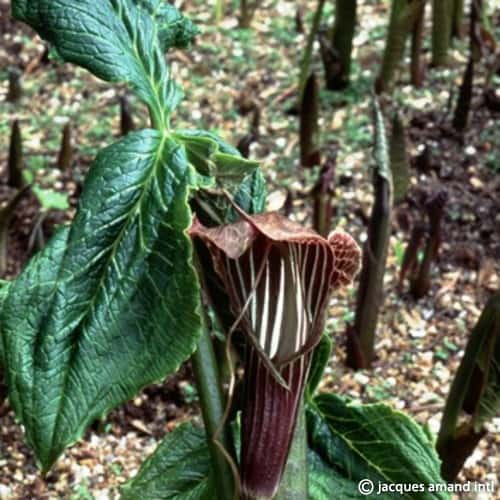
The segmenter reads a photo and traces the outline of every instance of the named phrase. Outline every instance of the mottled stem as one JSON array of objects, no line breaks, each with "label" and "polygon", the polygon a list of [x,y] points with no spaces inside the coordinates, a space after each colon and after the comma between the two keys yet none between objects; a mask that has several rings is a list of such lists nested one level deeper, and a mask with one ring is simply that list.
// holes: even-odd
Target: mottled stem
[{"label": "mottled stem", "polygon": [[[347,364],[354,369],[366,368],[370,367],[374,357],[374,345],[379,311],[383,298],[383,285],[389,240],[391,229],[391,220],[393,201],[393,190],[385,128],[378,102],[374,100],[376,141],[375,146],[375,156],[377,165],[373,177],[375,199],[373,205],[368,230],[368,237],[363,249],[363,260],[358,291],[354,328],[349,332],[348,341],[348,353]],[[357,364],[361,359],[363,366]]]},{"label": "mottled stem", "polygon": [[447,64],[448,60],[448,53],[451,37],[453,10],[453,0],[433,0],[432,11],[432,62],[433,66],[443,66]]},{"label": "mottled stem", "polygon": [[424,4],[426,0],[394,0],[392,4],[387,37],[382,63],[376,82],[376,88],[377,92],[382,92],[389,89],[394,79],[398,67],[403,57],[408,37],[414,26]]},{"label": "mottled stem", "polygon": [[357,0],[336,0],[335,5],[335,18],[332,36],[332,48],[338,59],[338,63],[326,68],[327,80],[327,87],[331,90],[339,90],[345,88],[349,83],[351,68],[353,41],[356,26],[357,4]]},{"label": "mottled stem", "polygon": [[320,160],[318,116],[319,118],[319,93],[316,78],[313,72],[308,79],[303,94],[300,110],[300,153],[302,166],[307,167],[312,167],[320,164]]},{"label": "mottled stem", "polygon": [[72,164],[72,157],[73,157],[71,141],[71,124],[67,123],[64,127],[62,135],[60,151],[59,154],[57,164],[59,168],[64,171],[70,169]]},{"label": "mottled stem", "polygon": [[302,100],[302,97],[310,71],[312,53],[314,42],[317,36],[325,2],[325,0],[318,0],[318,2],[310,32],[308,36],[305,50],[300,69],[299,84],[299,106]]},{"label": "mottled stem", "polygon": [[215,476],[215,484],[218,494],[217,498],[223,500],[234,500],[235,494],[234,474],[227,456],[232,457],[232,445],[229,432],[222,432],[218,440],[225,450],[228,456],[223,453],[219,445],[213,440],[223,422],[225,406],[225,400],[220,383],[220,376],[212,343],[208,329],[206,318],[203,313],[203,331],[196,351],[192,357],[192,364],[201,405],[201,409],[207,437],[208,444]]},{"label": "mottled stem", "polygon": [[424,77],[424,67],[421,56],[422,50],[424,25],[426,1],[423,1],[419,11],[418,12],[412,29],[411,46],[411,64],[410,69],[411,77],[411,81],[414,86],[418,88],[422,86]]},{"label": "mottled stem", "polygon": [[24,164],[21,132],[18,120],[13,122],[10,140],[9,153],[7,169],[7,184],[11,187],[20,189],[24,186],[23,173],[23,168]]}]

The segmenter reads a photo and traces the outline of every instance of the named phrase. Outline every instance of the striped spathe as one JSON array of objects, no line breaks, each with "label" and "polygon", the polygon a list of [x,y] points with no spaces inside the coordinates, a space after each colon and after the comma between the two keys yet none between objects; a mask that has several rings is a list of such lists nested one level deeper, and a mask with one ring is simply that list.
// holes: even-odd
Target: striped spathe
[{"label": "striped spathe", "polygon": [[360,248],[348,234],[336,231],[327,239],[293,222],[277,213],[267,213],[250,216],[242,213],[242,219],[235,223],[205,229],[196,219],[190,231],[192,237],[201,242],[211,257],[211,264],[219,282],[217,290],[208,283],[208,294],[220,295],[222,289],[228,301],[212,300],[215,309],[227,317],[229,303],[231,320],[244,332],[247,346],[245,353],[245,383],[241,435],[242,443],[240,469],[244,498],[272,498],[277,492],[292,440],[297,414],[309,368],[311,351],[319,341],[323,331],[327,307],[333,290],[351,282],[360,267]]}]

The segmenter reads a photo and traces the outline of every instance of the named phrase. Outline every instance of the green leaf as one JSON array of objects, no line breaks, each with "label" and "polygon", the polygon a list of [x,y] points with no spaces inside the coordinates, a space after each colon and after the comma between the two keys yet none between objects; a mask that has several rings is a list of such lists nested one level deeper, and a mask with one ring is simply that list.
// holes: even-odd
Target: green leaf
[{"label": "green leaf", "polygon": [[[236,191],[234,198],[235,203],[247,213],[250,214],[255,214],[265,212],[267,194],[266,183],[260,169],[256,169],[252,174],[247,176],[242,182]],[[232,217],[227,219],[233,221],[236,219],[236,212],[231,208]]]},{"label": "green leaf", "polygon": [[32,189],[38,200],[44,209],[49,210],[65,210],[69,208],[68,195],[64,193],[59,192],[52,189],[48,189],[42,188],[34,185]]},{"label": "green leaf", "polygon": [[[339,475],[357,484],[363,479],[370,479],[378,489],[378,483],[389,484],[419,484],[426,485],[445,484],[440,475],[440,463],[432,443],[422,428],[409,417],[382,404],[358,405],[347,403],[341,398],[332,394],[323,394],[316,397],[313,404],[308,407],[307,420],[310,447],[332,471],[333,478]],[[388,498],[408,498],[414,500],[448,499],[449,495],[445,492],[416,491],[409,493],[393,494]],[[319,480],[323,485],[327,479],[324,466]],[[339,487],[345,487],[345,481],[339,481]],[[327,484],[337,483],[336,479],[330,479]],[[322,496],[312,497],[322,499]]]},{"label": "green leaf", "polygon": [[[8,330],[7,326],[11,319],[16,320],[21,319],[16,311],[11,311],[15,314],[13,318],[9,318],[9,310],[8,304],[12,289],[19,288],[19,282],[25,280],[26,291],[34,300],[36,295],[42,299],[44,293],[52,289],[56,276],[58,265],[48,265],[43,268],[43,263],[59,263],[66,244],[69,231],[68,227],[62,227],[53,236],[41,252],[37,254],[29,261],[24,274],[30,269],[30,275],[34,279],[30,287],[30,281],[23,278],[23,273],[17,280],[11,281],[8,288],[2,287],[0,316],[2,349],[4,354],[8,352],[10,357],[15,353],[10,350],[10,346]],[[8,367],[22,362],[22,354],[20,354],[18,359],[3,359],[4,365],[7,370],[6,375],[7,380],[9,380]],[[9,391],[10,397],[21,388],[13,387],[9,387]],[[18,413],[18,417],[23,421],[22,417]],[[15,408],[15,401],[11,400]]]},{"label": "green leaf", "polygon": [[[482,343],[476,359],[476,369],[481,375],[482,387],[479,389],[471,382],[469,382],[468,392],[474,393],[479,390],[480,391],[479,401],[472,420],[475,431],[480,432],[484,425],[486,423],[500,414],[500,293],[496,293],[490,299],[484,309],[483,313],[477,323],[472,335],[482,336]],[[465,350],[469,349],[469,344]]]},{"label": "green leaf", "polygon": [[183,148],[168,136],[151,130],[128,134],[119,142],[101,151],[88,174],[78,210],[68,233],[63,231],[38,255],[30,262],[20,277],[11,284],[4,306],[2,322],[10,401],[26,430],[27,438],[44,469],[48,469],[65,447],[76,441],[91,422],[118,404],[132,397],[142,387],[174,371],[194,350],[200,333],[199,302],[199,286],[191,261],[192,245],[185,232],[191,223],[191,214],[187,203],[189,168]]},{"label": "green leaf", "polygon": [[[265,209],[267,192],[264,178],[256,162],[250,162],[242,157],[238,150],[224,141],[215,134],[199,130],[193,131],[175,131],[174,137],[183,142],[189,158],[189,141],[201,138],[205,141],[213,141],[219,148],[211,155],[210,166],[206,166],[218,179],[217,165],[212,166],[214,156],[223,155],[222,161],[219,156],[218,165],[223,177],[225,172],[227,178],[223,180],[223,185],[230,184],[234,202],[248,214],[262,213]],[[204,225],[208,226],[233,222],[240,217],[224,195],[213,191],[205,191],[201,190],[195,195],[194,204],[196,213]],[[230,165],[241,165],[239,174],[233,178],[233,182],[228,182],[227,174],[230,170]],[[209,151],[208,146],[209,142],[206,142],[205,152]],[[225,163],[226,158],[231,158],[230,162]],[[206,187],[213,187],[211,184]],[[239,178],[242,173],[243,177]]]},{"label": "green leaf", "polygon": [[193,39],[199,32],[198,28],[189,19],[184,16],[172,5],[163,0],[137,0],[138,4],[154,17],[158,28],[158,34],[162,48],[165,51],[172,47],[181,48],[185,48],[191,43]]},{"label": "green leaf", "polygon": [[258,162],[246,159],[240,156],[231,155],[226,153],[217,153],[213,156],[213,160],[216,166],[215,173],[215,177],[222,182],[223,185],[232,184],[238,184],[248,175],[258,168],[259,164]]},{"label": "green leaf", "polygon": [[481,367],[483,367],[486,374],[486,378],[484,387],[484,391],[480,399],[477,414],[474,418],[474,426],[477,431],[487,422],[496,417],[500,414],[500,322],[497,327],[497,335],[491,340],[492,350],[490,357],[484,360],[479,359],[478,362]]},{"label": "green leaf", "polygon": [[175,139],[181,142],[185,148],[188,160],[199,173],[205,176],[211,176],[214,174],[215,166],[213,162],[212,157],[219,149],[218,143],[210,137],[196,134],[177,132],[174,135]]},{"label": "green leaf", "polygon": [[165,23],[158,27],[152,14],[137,4],[137,0],[64,0],[14,0],[12,9],[14,17],[29,24],[46,40],[52,44],[63,59],[86,68],[101,79],[112,82],[126,82],[132,86],[143,101],[149,106],[155,126],[166,125],[168,121],[168,114],[178,104],[182,93],[169,77],[160,36],[165,41]]},{"label": "green leaf", "polygon": [[[309,500],[331,500],[332,496],[332,492],[335,492],[335,497],[344,500],[366,498],[361,496],[358,490],[356,482],[341,475],[334,469],[325,464],[321,458],[315,451],[309,450],[308,455],[308,466]],[[384,499],[391,498],[386,495],[381,495],[376,498]]]},{"label": "green leaf", "polygon": [[6,280],[0,280],[0,310],[2,309],[4,301],[8,292],[9,287],[11,282]]},{"label": "green leaf", "polygon": [[[200,190],[196,195],[193,201],[194,209],[202,224],[208,227],[216,225],[234,222],[240,219],[240,216],[225,196],[216,192]],[[265,211],[267,193],[265,181],[260,170],[256,169],[252,174],[247,176],[234,191],[233,201],[243,210],[248,214],[254,214],[261,213]]]},{"label": "green leaf", "polygon": [[164,500],[168,499],[183,500],[211,500],[216,498],[211,472],[210,458],[204,430],[187,423],[180,426],[166,436],[154,452],[143,464],[138,474],[121,489],[122,495],[121,500]]},{"label": "green leaf", "polygon": [[214,134],[199,130],[192,131],[184,130],[178,130],[173,135],[175,138],[183,143],[190,162],[201,174],[214,176],[225,187],[229,189],[238,185],[259,166],[258,162],[245,159],[240,155],[239,151],[228,145]]},{"label": "green leaf", "polygon": [[210,139],[216,143],[220,152],[235,156],[242,156],[238,149],[226,142],[216,134],[208,131],[202,130],[191,130],[179,129],[175,131],[175,135],[185,139],[186,137],[193,138],[203,138]]},{"label": "green leaf", "polygon": [[324,371],[328,364],[333,348],[333,344],[328,334],[323,334],[319,343],[314,350],[308,379],[307,390],[309,396],[312,396],[317,388],[322,378]]},{"label": "green leaf", "polygon": [[[0,316],[3,309],[4,302],[8,292],[11,282],[3,280],[0,280]],[[3,349],[2,330],[2,326],[0,323],[0,367],[4,366],[3,353]]]}]

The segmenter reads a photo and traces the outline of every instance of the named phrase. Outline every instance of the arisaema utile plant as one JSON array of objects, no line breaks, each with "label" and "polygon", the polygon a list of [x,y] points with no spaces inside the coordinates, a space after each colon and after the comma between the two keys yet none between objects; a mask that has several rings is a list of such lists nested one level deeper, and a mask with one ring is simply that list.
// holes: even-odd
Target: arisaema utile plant
[{"label": "arisaema utile plant", "polygon": [[[330,354],[323,330],[330,297],[338,287],[349,284],[359,267],[359,249],[349,235],[335,231],[327,239],[278,215],[265,212],[265,183],[256,163],[242,158],[236,149],[206,130],[175,128],[175,111],[182,99],[182,90],[173,79],[165,54],[171,47],[186,48],[198,29],[172,5],[159,0],[13,0],[13,16],[34,28],[66,62],[81,66],[104,81],[126,83],[149,110],[151,128],[131,132],[99,152],[86,177],[78,208],[69,227],[61,227],[16,279],[2,285],[1,356],[7,379],[10,401],[42,471],[48,471],[68,446],[81,439],[87,426],[139,392],[146,385],[163,379],[190,358],[195,372],[204,429],[188,422],[168,434],[134,479],[123,488],[121,497],[133,499],[333,498],[357,498],[360,479],[390,483],[440,483],[439,462],[429,436],[408,417],[383,405],[359,406],[332,394],[315,395],[315,388]],[[225,342],[228,356],[216,358],[215,342]],[[430,496],[424,492],[412,498],[447,498],[446,493]],[[224,335],[217,340],[211,329],[217,322]],[[222,373],[230,373],[228,388],[224,383]]]}]

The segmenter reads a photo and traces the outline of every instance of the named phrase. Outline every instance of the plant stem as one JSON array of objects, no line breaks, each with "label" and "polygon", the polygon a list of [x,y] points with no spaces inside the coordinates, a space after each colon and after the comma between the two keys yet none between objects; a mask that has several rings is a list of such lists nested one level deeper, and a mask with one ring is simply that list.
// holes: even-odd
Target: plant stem
[{"label": "plant stem", "polygon": [[24,186],[23,171],[24,162],[23,157],[22,137],[18,120],[13,121],[10,141],[8,162],[7,169],[7,184],[11,187],[20,189]]},{"label": "plant stem", "polygon": [[453,120],[453,126],[456,131],[460,132],[464,132],[467,126],[470,112],[473,88],[474,70],[474,59],[471,53],[465,70],[460,88]]},{"label": "plant stem", "polygon": [[328,237],[332,223],[334,213],[333,200],[335,193],[335,188],[334,184],[336,160],[335,156],[327,159],[321,170],[319,178],[312,192],[314,201],[313,222],[313,226],[316,231],[324,237]]},{"label": "plant stem", "polygon": [[374,348],[379,310],[383,300],[384,282],[384,276],[391,229],[391,221],[393,202],[393,185],[384,123],[378,102],[374,100],[375,126],[375,152],[376,166],[373,177],[374,193],[374,200],[368,230],[368,237],[363,250],[363,260],[358,291],[354,327],[349,334],[347,364],[354,369],[370,368],[374,356]]},{"label": "plant stem", "polygon": [[392,122],[392,132],[389,145],[389,152],[391,167],[393,178],[393,186],[394,190],[393,197],[395,203],[403,201],[406,197],[410,183],[410,168],[407,149],[406,136],[404,125],[400,113],[395,112]]},{"label": "plant stem", "polygon": [[415,87],[419,88],[423,85],[424,71],[424,66],[421,60],[421,56],[423,40],[423,35],[425,16],[426,1],[424,0],[417,15],[412,29],[411,38],[411,63],[410,67],[411,81]]},{"label": "plant stem", "polygon": [[22,72],[17,68],[11,68],[9,71],[9,83],[8,92],[6,97],[6,101],[13,103],[19,100],[22,96],[22,87],[21,80]]},{"label": "plant stem", "polygon": [[433,0],[432,11],[432,62],[433,66],[446,66],[448,59],[448,53],[451,37],[453,10],[453,5],[452,0]]},{"label": "plant stem", "polygon": [[423,7],[425,0],[416,0],[409,2],[406,0],[394,0],[392,4],[385,49],[381,67],[376,82],[376,88],[377,92],[382,92],[389,89],[394,79],[399,65],[404,55],[407,40]]},{"label": "plant stem", "polygon": [[[215,483],[218,493],[217,498],[221,500],[234,500],[235,494],[234,475],[228,457],[224,456],[214,439],[223,419],[225,404],[224,397],[220,385],[220,377],[213,347],[207,325],[205,313],[203,309],[202,319],[203,331],[196,351],[192,357],[192,364],[201,405],[201,409],[213,466],[215,473]],[[224,429],[219,438],[219,442],[230,456],[234,457],[233,448],[229,433]]]},{"label": "plant stem", "polygon": [[422,222],[416,222],[411,232],[409,241],[404,253],[399,278],[399,286],[402,291],[404,280],[407,275],[410,276],[415,273],[416,268],[418,264],[418,253],[422,246],[426,232],[426,225]]},{"label": "plant stem", "polygon": [[149,107],[149,115],[150,119],[151,127],[152,128],[156,130],[161,130],[164,128],[164,124],[161,116],[157,109],[153,108],[154,107]]},{"label": "plant stem", "polygon": [[441,227],[444,214],[444,210],[447,199],[447,194],[445,190],[440,190],[432,195],[426,203],[426,210],[428,214],[429,222],[429,233],[424,252],[424,256],[417,274],[411,284],[411,292],[414,298],[418,299],[427,294],[431,287],[431,268],[438,255],[442,237],[442,231]]},{"label": "plant stem", "polygon": [[70,169],[72,164],[73,158],[72,148],[71,141],[71,133],[72,131],[70,123],[67,123],[64,127],[62,136],[60,152],[59,153],[57,163],[59,170],[66,171]]},{"label": "plant stem", "polygon": [[314,17],[312,26],[307,41],[305,50],[300,69],[299,84],[299,98],[298,103],[301,104],[302,100],[302,96],[309,74],[309,70],[311,62],[313,45],[318,31],[322,15],[325,0],[319,0]]},{"label": "plant stem", "polygon": [[222,20],[223,16],[224,7],[223,2],[223,0],[216,0],[214,8],[214,12],[215,24],[218,26]]},{"label": "plant stem", "polygon": [[239,20],[239,27],[245,29],[250,28],[251,22],[257,6],[257,2],[253,2],[253,5],[250,5],[250,0],[241,0],[240,2],[241,12]]},{"label": "plant stem", "polygon": [[452,29],[452,33],[451,33],[454,38],[461,38],[462,34],[462,23],[464,8],[464,0],[453,0],[453,6]]},{"label": "plant stem", "polygon": [[14,194],[7,203],[7,205],[0,209],[0,273],[4,274],[7,269],[8,232],[9,225],[18,205],[25,193],[29,190],[30,186],[25,186]]},{"label": "plant stem", "polygon": [[344,88],[348,85],[350,77],[352,51],[354,34],[356,25],[357,0],[336,0],[335,7],[335,17],[332,40],[332,47],[338,54],[340,64],[336,65],[336,71],[328,76],[327,87],[332,90],[339,90]]},{"label": "plant stem", "polygon": [[470,8],[469,25],[469,35],[470,53],[476,63],[481,59],[481,47],[482,43],[480,38],[481,38],[478,34],[479,30],[478,27],[481,23],[482,15],[484,7],[483,0],[472,0]]},{"label": "plant stem", "polygon": [[302,100],[300,104],[300,132],[299,136],[300,142],[300,149],[301,165],[305,167],[313,167],[320,164],[319,137],[318,117],[319,113],[319,91],[314,71],[308,78],[302,96]]},{"label": "plant stem", "polygon": [[135,127],[129,100],[126,95],[122,95],[124,96],[120,96],[120,132],[122,136],[126,135],[130,132],[134,130]]}]

